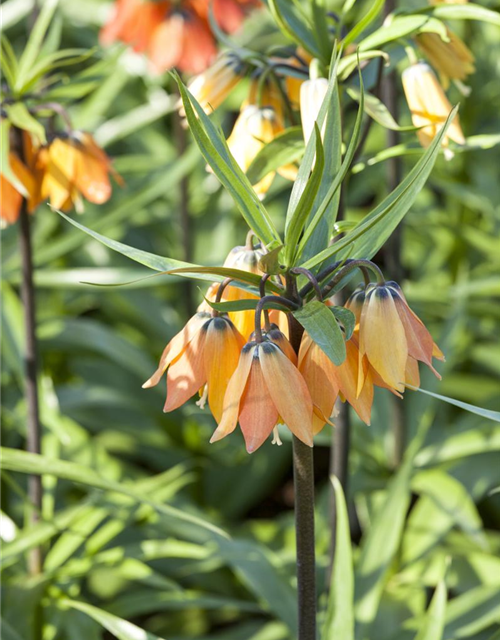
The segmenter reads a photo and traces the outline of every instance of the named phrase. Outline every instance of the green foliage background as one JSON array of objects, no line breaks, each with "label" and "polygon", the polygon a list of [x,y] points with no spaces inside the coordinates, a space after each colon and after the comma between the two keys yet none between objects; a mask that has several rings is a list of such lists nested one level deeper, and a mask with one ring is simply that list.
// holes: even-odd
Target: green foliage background
[{"label": "green foliage background", "polygon": [[[2,474],[3,586],[2,636],[7,640],[32,640],[42,602],[45,640],[98,640],[102,638],[276,640],[293,637],[295,625],[293,499],[290,441],[279,448],[266,444],[253,456],[246,455],[239,433],[214,445],[207,444],[215,425],[211,416],[191,403],[172,414],[162,414],[164,389],[141,390],[165,344],[181,328],[202,294],[181,278],[158,276],[125,287],[91,286],[134,281],[150,273],[98,244],[42,205],[35,215],[33,228],[40,348],[44,470],[44,499],[41,525],[26,528],[26,474],[39,464],[6,452]],[[384,640],[492,640],[500,638],[500,497],[492,492],[500,483],[500,424],[409,390],[403,402],[410,453],[401,467],[394,468],[394,403],[388,393],[377,393],[371,428],[353,418],[348,500],[355,574],[357,639]],[[103,73],[89,81],[93,88],[71,110],[74,126],[93,131],[126,181],[101,208],[88,204],[79,222],[104,235],[153,253],[217,266],[235,244],[243,244],[246,229],[229,196],[221,190],[188,137],[187,149],[180,154],[173,82],[147,76],[134,56],[118,47],[94,54],[106,62]],[[442,157],[405,220],[403,234],[404,289],[410,304],[429,327],[447,357],[441,383],[425,373],[421,384],[425,389],[500,412],[500,151],[491,141],[490,148],[464,150],[449,164]],[[18,291],[20,268],[16,226],[2,232],[2,375],[3,447],[24,449],[26,407],[23,399],[22,312]],[[477,57],[470,98],[462,99],[460,113],[465,136],[499,135],[499,26],[468,21],[454,25]],[[387,194],[385,163],[376,157],[385,147],[385,130],[375,123],[349,182],[345,200],[346,220],[357,221]],[[316,439],[318,580],[324,618],[331,529],[330,427]],[[95,47],[105,3],[60,1],[61,47]],[[352,609],[346,514],[339,514],[341,565],[330,600],[337,626]],[[17,51],[25,43],[26,2],[9,0],[3,4],[5,30]],[[278,178],[265,202],[279,229],[282,225],[290,184]],[[267,12],[251,19],[242,38],[268,43],[277,39]],[[26,553],[40,543],[46,554],[43,575],[36,579],[27,576]],[[227,133],[243,96],[235,94],[217,115]],[[405,174],[420,153],[412,132],[401,135],[409,149],[402,159]],[[182,215],[181,180],[188,179],[189,249]],[[352,12],[352,25],[366,12],[366,2]],[[352,101],[344,114],[348,126],[355,119]],[[401,100],[401,124],[409,124],[409,113]],[[382,268],[388,263],[387,251],[375,256]],[[140,636],[130,623],[148,631]]]}]

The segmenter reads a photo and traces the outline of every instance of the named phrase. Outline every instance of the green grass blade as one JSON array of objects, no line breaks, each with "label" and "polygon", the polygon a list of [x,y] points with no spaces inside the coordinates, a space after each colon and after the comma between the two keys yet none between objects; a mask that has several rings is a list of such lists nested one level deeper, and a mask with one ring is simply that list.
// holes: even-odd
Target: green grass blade
[{"label": "green grass blade", "polygon": [[347,508],[343,491],[339,481],[336,477],[332,475],[331,480],[335,491],[336,519],[336,535],[335,554],[329,594],[327,615],[322,635],[322,640],[330,640],[336,638],[344,640],[354,640],[354,612],[353,608],[354,592],[354,576],[349,523]]},{"label": "green grass blade", "polygon": [[52,460],[43,456],[3,447],[0,449],[1,459],[1,468],[12,471],[31,474],[43,475],[48,472],[57,477],[102,490],[120,493],[127,496],[140,503],[148,504],[157,511],[174,519],[187,523],[203,530],[212,535],[227,537],[226,533],[221,529],[202,519],[168,505],[155,502],[147,499],[142,492],[138,493],[135,489],[125,484],[111,481],[99,475],[94,469],[77,463],[61,460]]}]

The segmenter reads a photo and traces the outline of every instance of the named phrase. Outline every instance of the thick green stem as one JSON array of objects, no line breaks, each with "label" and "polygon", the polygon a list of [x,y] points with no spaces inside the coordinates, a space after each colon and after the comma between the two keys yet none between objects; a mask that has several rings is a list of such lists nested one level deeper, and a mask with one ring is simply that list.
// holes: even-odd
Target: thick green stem
[{"label": "thick green stem", "polygon": [[[298,640],[316,640],[316,586],[315,551],[314,494],[314,475],[313,450],[294,436],[293,441],[293,457],[294,481],[297,572],[298,598]],[[299,349],[303,330],[299,323],[290,315],[290,341],[297,354]]]}]

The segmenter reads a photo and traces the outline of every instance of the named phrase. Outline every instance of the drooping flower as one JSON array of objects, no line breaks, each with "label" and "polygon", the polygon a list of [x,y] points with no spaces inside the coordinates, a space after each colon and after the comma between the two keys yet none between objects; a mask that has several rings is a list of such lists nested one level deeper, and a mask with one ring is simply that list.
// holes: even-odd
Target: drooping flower
[{"label": "drooping flower", "polygon": [[[426,63],[420,62],[410,66],[403,72],[402,77],[404,91],[411,113],[414,126],[423,128],[417,130],[418,139],[424,148],[430,145],[435,136],[439,133],[452,109],[451,105],[443,89],[431,68]],[[451,139],[458,144],[464,144],[465,140],[457,113],[449,126],[442,143],[445,148],[445,158],[453,155],[447,148]]]},{"label": "drooping flower", "polygon": [[[238,117],[232,132],[227,141],[230,150],[241,169],[246,172],[254,159],[262,148],[276,137],[283,130],[283,126],[278,118],[274,109],[270,107],[260,107],[252,104],[243,108]],[[264,197],[272,183],[275,173],[271,172],[252,186],[260,198]]]},{"label": "drooping flower", "polygon": [[448,89],[451,80],[465,81],[468,75],[475,71],[474,61],[474,57],[469,49],[461,39],[448,28],[446,30],[449,40],[447,43],[438,33],[425,32],[421,33],[416,36],[416,41],[433,67],[439,74],[444,90]]},{"label": "drooping flower", "polygon": [[108,174],[112,173],[116,180],[121,184],[121,178],[114,170],[110,159],[98,145],[89,133],[75,131],[70,134],[61,135],[54,138],[47,147],[42,147],[37,154],[36,163],[37,171],[44,175],[41,179],[41,199],[49,199],[51,205],[58,209],[68,210],[73,204],[79,211],[82,207],[81,195],[93,204],[102,204],[110,198],[112,189]]},{"label": "drooping flower", "polygon": [[[432,365],[432,358],[443,359],[443,355],[422,322],[410,309],[398,285],[392,281],[382,284],[370,284],[367,288],[359,322],[359,348],[360,358],[366,357],[376,375],[380,376],[380,386],[386,385],[395,391],[404,392],[405,382],[416,381],[415,364],[409,358],[423,362],[439,377]],[[359,376],[358,378],[358,394],[360,390]]]},{"label": "drooping flower", "polygon": [[[188,89],[206,113],[209,114],[222,104],[222,103],[242,78],[240,71],[241,63],[233,56],[222,54],[218,58],[213,65],[193,79],[188,85]],[[184,115],[183,109],[181,107],[181,114]]]},{"label": "drooping flower", "polygon": [[185,326],[169,343],[162,354],[158,368],[148,381],[144,383],[143,388],[149,388],[157,385],[166,370],[167,395],[163,412],[169,412],[177,409],[206,385],[206,393],[210,409],[215,419],[219,422],[222,417],[224,395],[229,381],[237,366],[244,340],[229,319],[221,316],[214,317],[207,312],[197,312]]},{"label": "drooping flower", "polygon": [[[321,106],[328,90],[328,80],[325,78],[318,78],[308,80],[302,83],[300,90],[300,111],[304,138],[306,146],[310,138],[314,129],[314,124],[317,120]],[[324,122],[321,129],[322,139],[324,136],[326,122]]]},{"label": "drooping flower", "polygon": [[100,40],[103,45],[108,45],[118,40],[129,45],[138,53],[145,52],[149,46],[155,31],[161,24],[169,7],[169,2],[165,1],[154,2],[150,0],[116,0],[110,18],[101,30],[100,35]]},{"label": "drooping flower", "polygon": [[309,446],[313,446],[313,436],[312,425],[313,407],[310,393],[302,376],[294,365],[275,343],[268,341],[259,343],[251,342],[246,344],[242,350],[238,366],[230,381],[225,395],[222,418],[210,441],[217,441],[233,432],[239,422],[245,440],[247,451],[251,453],[261,446],[272,433],[280,419],[284,422],[296,437]]},{"label": "drooping flower", "polygon": [[[346,358],[341,365],[335,365],[325,353],[312,339],[306,331],[302,338],[299,354],[298,367],[304,378],[310,392],[315,409],[313,417],[313,426],[314,434],[318,433],[324,426],[328,418],[333,415],[335,403],[339,394],[343,401],[347,400],[362,420],[369,425],[373,395],[373,382],[366,363],[359,356],[359,350],[356,340],[352,338],[346,341]],[[362,376],[363,382],[359,394],[357,390],[360,366],[364,368]]]},{"label": "drooping flower", "polygon": [[147,53],[150,60],[153,71],[160,73],[175,67],[184,72],[198,74],[205,70],[213,61],[217,53],[216,45],[207,23],[186,2],[186,8],[171,7],[162,22],[153,32]]},{"label": "drooping flower", "polygon": [[[3,227],[15,223],[19,216],[23,196],[4,174],[0,172],[0,222]],[[28,195],[31,202],[36,192],[35,178],[28,168],[19,158],[14,152],[10,152],[8,158],[10,169],[14,175],[24,188]],[[28,211],[32,212],[34,208],[28,206]]]}]

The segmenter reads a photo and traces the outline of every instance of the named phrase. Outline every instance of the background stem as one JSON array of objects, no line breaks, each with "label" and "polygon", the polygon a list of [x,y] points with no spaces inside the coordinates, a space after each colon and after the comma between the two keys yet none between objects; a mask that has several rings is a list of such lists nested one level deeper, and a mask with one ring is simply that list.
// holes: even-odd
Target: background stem
[{"label": "background stem", "polygon": [[[33,282],[33,272],[30,223],[26,202],[23,198],[20,213],[19,223],[22,272],[21,293],[23,302],[25,331],[25,393],[27,409],[27,431],[26,448],[28,452],[41,453],[41,430],[39,416],[39,407],[37,377],[37,348],[35,318],[35,300]],[[30,524],[36,524],[40,518],[42,503],[42,492],[41,475],[30,475],[28,479],[28,493],[31,503]],[[41,574],[42,564],[42,548],[38,545],[29,553],[29,572],[33,575]]]},{"label": "background stem", "polygon": [[[296,546],[298,597],[298,640],[316,640],[316,574],[315,565],[314,478],[314,470],[313,449],[293,436],[293,458],[295,510]],[[299,323],[289,313],[290,323],[290,341],[297,354],[299,349],[303,330]]]},{"label": "background stem", "polygon": [[[402,235],[403,223],[400,223],[389,238],[384,248],[384,255],[387,273],[390,279],[400,283],[404,277],[404,271],[401,260]],[[404,408],[403,402],[398,398],[392,398],[393,410],[393,458],[394,466],[399,466],[403,457],[406,439],[406,430]],[[384,77],[381,89],[382,100],[393,117],[398,121],[399,111],[398,107],[399,85],[399,79],[394,69]],[[393,157],[388,159],[387,165],[387,184],[389,192],[393,191],[401,181],[402,169],[400,157]],[[386,133],[387,148],[399,144],[400,137],[398,132],[388,129]],[[396,0],[387,0],[384,9],[384,17],[394,11],[396,7]]]},{"label": "background stem", "polygon": [[[179,208],[181,233],[183,252],[183,259],[187,262],[192,262],[191,222],[189,206],[189,176],[182,177],[179,184],[180,198]],[[178,155],[180,159],[187,149],[187,131],[183,124],[183,120],[177,111],[174,115],[175,129],[175,133],[177,144]],[[190,317],[194,312],[193,288],[190,280],[186,278],[182,285],[184,289],[184,294],[186,302],[187,313]]]}]

